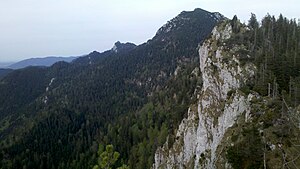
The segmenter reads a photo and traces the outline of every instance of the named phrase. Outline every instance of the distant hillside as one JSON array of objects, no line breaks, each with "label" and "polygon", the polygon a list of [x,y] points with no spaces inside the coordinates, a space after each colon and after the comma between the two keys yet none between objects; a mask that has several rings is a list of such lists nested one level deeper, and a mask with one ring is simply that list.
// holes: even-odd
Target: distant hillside
[{"label": "distant hillside", "polygon": [[11,65],[15,63],[16,62],[0,62],[0,68],[4,68],[2,69],[7,68]]},{"label": "distant hillside", "polygon": [[12,69],[8,69],[0,68],[0,79],[5,76],[12,71]]},{"label": "distant hillside", "polygon": [[70,62],[77,58],[78,57],[58,57],[50,56],[52,57],[38,58],[32,58],[24,60],[21,61],[13,64],[8,67],[12,69],[17,69],[24,68],[30,66],[45,66],[49,67],[50,66],[57,62],[61,61]]}]

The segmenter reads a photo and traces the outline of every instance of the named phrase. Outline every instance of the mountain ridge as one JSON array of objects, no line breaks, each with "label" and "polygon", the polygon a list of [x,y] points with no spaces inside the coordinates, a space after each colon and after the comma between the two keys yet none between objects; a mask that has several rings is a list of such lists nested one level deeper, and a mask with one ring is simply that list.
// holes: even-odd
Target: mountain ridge
[{"label": "mountain ridge", "polygon": [[23,60],[20,61],[12,64],[8,66],[8,68],[15,69],[19,69],[24,68],[30,66],[44,66],[48,67],[59,61],[71,62],[72,61],[77,58],[79,57],[75,56],[67,57],[51,56],[46,56],[48,57],[43,57],[31,58]]}]

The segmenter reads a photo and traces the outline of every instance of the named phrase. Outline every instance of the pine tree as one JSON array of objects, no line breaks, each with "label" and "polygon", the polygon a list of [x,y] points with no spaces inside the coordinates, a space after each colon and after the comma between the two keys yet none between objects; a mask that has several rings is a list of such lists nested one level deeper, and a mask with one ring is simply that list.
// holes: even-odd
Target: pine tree
[{"label": "pine tree", "polygon": [[[112,168],[115,164],[119,158],[120,156],[120,154],[116,151],[114,151],[113,145],[107,145],[104,152],[103,151],[103,146],[101,145],[99,145],[98,154],[99,155],[98,160],[98,164],[93,167],[93,169],[112,169]],[[122,166],[117,168],[118,169],[128,169],[129,167],[127,165],[123,164]]]}]

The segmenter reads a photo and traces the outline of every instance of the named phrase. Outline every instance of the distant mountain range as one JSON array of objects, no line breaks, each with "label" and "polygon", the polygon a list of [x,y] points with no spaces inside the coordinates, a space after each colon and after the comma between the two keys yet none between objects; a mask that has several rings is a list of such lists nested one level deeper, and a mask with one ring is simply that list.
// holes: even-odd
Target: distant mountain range
[{"label": "distant mountain range", "polygon": [[[19,69],[24,68],[30,66],[39,66],[44,67],[42,66],[48,67],[52,66],[55,63],[61,61],[67,62],[69,63],[76,59],[80,57],[80,56],[61,57],[53,56],[48,56],[50,57],[37,58],[33,58],[22,60],[18,62],[4,63],[0,63],[0,78],[3,73],[9,72],[8,69]],[[118,41],[118,42],[115,43],[113,47],[110,51],[117,53],[121,51],[124,51],[129,50],[132,48],[136,47],[136,45],[132,43],[124,43],[124,44]],[[90,59],[88,58],[87,58],[88,60]]]},{"label": "distant mountain range", "polygon": [[[9,73],[13,71],[13,70],[25,68],[31,66],[45,67],[49,67],[56,63],[57,62],[61,62],[61,61],[69,63],[73,61],[74,61],[74,64],[90,64],[97,58],[100,53],[96,51],[89,53],[88,56],[90,57],[85,57],[86,55],[81,56],[61,57],[52,56],[41,58],[33,58],[22,60],[18,62],[2,63],[0,63],[0,79],[7,75]],[[122,43],[118,41],[117,41],[114,45],[112,49],[105,52],[103,52],[107,54],[125,52],[131,50],[131,49],[136,47],[136,45],[132,43]],[[96,55],[95,56],[95,57],[92,56]]]},{"label": "distant mountain range", "polygon": [[10,65],[8,68],[15,69],[19,69],[24,68],[30,66],[44,66],[48,67],[52,65],[57,62],[61,61],[70,62],[79,57],[75,56],[69,57],[61,57],[49,56],[51,57],[39,58],[34,58],[26,59]]},{"label": "distant mountain range", "polygon": [[4,63],[0,63],[0,79],[7,75],[9,73],[13,71],[13,70],[20,69],[31,66],[36,66],[47,67],[51,66],[55,63],[61,61],[67,62],[69,63],[73,61],[74,59],[78,58],[78,56],[64,57],[48,56],[50,57],[38,58],[33,58],[22,60],[18,62]]},{"label": "distant mountain range", "polygon": [[2,69],[3,68],[7,68],[11,65],[17,62],[0,62],[0,68]]}]

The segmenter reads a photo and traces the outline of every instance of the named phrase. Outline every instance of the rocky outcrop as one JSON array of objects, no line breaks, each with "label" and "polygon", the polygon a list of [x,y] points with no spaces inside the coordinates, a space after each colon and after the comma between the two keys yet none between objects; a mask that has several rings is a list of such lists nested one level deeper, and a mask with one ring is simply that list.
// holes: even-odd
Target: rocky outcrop
[{"label": "rocky outcrop", "polygon": [[[198,92],[198,102],[196,106],[190,106],[187,118],[183,119],[176,133],[176,139],[172,146],[165,143],[163,147],[157,149],[155,156],[155,161],[153,168],[157,169],[162,168],[181,168],[216,168],[216,161],[222,161],[219,154],[222,149],[221,141],[229,128],[235,124],[237,119],[242,116],[246,116],[245,119],[249,118],[250,110],[250,101],[256,96],[252,94],[247,95],[239,90],[254,74],[255,70],[255,66],[251,63],[241,64],[238,58],[238,50],[243,46],[234,45],[229,48],[226,44],[226,40],[230,38],[232,34],[232,26],[228,21],[224,21],[213,29],[211,37],[205,41],[199,49],[200,61],[200,68],[202,75],[203,85],[201,91]],[[223,159],[225,168],[230,168],[230,165]]]}]

